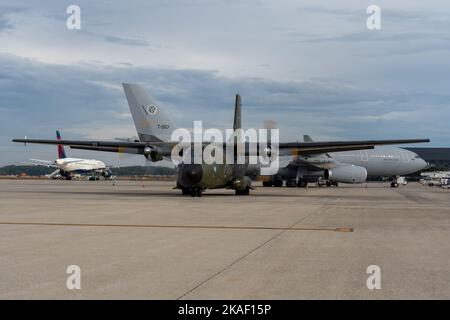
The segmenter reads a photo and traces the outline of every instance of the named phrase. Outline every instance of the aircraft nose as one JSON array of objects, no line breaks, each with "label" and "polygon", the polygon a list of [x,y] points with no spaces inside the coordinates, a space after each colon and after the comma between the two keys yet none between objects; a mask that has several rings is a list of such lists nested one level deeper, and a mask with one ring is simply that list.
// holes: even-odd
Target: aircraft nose
[{"label": "aircraft nose", "polygon": [[190,164],[188,165],[183,165],[181,169],[181,177],[184,185],[190,185],[188,186],[194,185],[198,183],[202,180],[203,174],[202,166],[199,164]]},{"label": "aircraft nose", "polygon": [[428,166],[428,162],[424,161],[426,160],[420,159],[418,162],[418,171],[423,169]]}]

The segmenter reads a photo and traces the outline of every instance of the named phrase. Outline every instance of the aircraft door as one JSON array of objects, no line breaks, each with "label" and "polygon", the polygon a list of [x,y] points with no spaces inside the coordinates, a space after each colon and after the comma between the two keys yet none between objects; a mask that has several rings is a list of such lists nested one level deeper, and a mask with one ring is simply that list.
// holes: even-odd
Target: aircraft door
[{"label": "aircraft door", "polygon": [[363,162],[367,162],[368,160],[368,152],[366,150],[362,150],[360,151],[361,157],[361,161]]}]

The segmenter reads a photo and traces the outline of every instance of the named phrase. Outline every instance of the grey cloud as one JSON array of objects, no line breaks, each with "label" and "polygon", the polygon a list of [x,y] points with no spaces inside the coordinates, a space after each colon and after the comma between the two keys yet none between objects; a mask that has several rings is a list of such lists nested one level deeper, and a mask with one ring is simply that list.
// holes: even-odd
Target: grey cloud
[{"label": "grey cloud", "polygon": [[[450,41],[450,34],[426,33],[407,32],[397,33],[378,31],[370,31],[368,30],[363,32],[343,34],[329,37],[314,37],[303,39],[299,39],[298,42],[307,43],[313,43],[336,42],[342,43],[347,42],[388,42],[411,41],[419,42],[420,41],[443,41],[447,42]],[[292,33],[291,35],[295,37],[298,34]]]},{"label": "grey cloud", "polygon": [[10,30],[14,28],[14,25],[12,21],[11,21],[6,13],[0,13],[0,32],[4,32]]},{"label": "grey cloud", "polygon": [[9,31],[15,28],[15,23],[16,23],[12,17],[13,15],[22,14],[28,11],[29,10],[25,7],[14,4],[12,5],[0,5],[0,33]]},{"label": "grey cloud", "polygon": [[364,6],[361,6],[361,11],[352,10],[347,8],[348,9],[339,8],[325,7],[309,5],[305,5],[307,6],[302,6],[298,8],[299,13],[320,14],[324,14],[336,16],[336,15],[346,17],[361,14],[361,12],[365,13],[365,9]]},{"label": "grey cloud", "polygon": [[109,35],[102,34],[84,30],[85,29],[81,29],[79,32],[84,35],[89,37],[94,38],[97,40],[101,40],[106,42],[115,43],[127,46],[131,46],[150,47],[151,45],[147,40],[143,39],[139,39],[127,37],[124,37]]},{"label": "grey cloud", "polygon": [[[437,96],[404,92],[384,92],[361,88],[355,84],[336,80],[315,79],[306,81],[280,81],[246,77],[234,78],[224,77],[213,71],[103,66],[98,64],[78,66],[66,66],[48,65],[1,54],[0,63],[6,67],[0,71],[0,108],[9,110],[6,118],[2,117],[0,128],[0,146],[8,146],[10,138],[26,135],[37,137],[51,137],[55,128],[66,129],[72,138],[115,137],[117,132],[128,132],[134,135],[134,128],[130,118],[126,116],[128,112],[127,104],[120,86],[120,82],[136,82],[144,84],[160,103],[169,111],[180,126],[191,127],[194,120],[203,120],[208,127],[226,128],[231,124],[234,94],[238,92],[243,96],[244,122],[247,127],[260,127],[265,120],[275,119],[282,128],[282,137],[294,139],[300,131],[330,138],[378,138],[422,136],[428,131],[418,132],[411,125],[421,124],[421,118],[416,116],[424,105],[429,105],[428,113],[436,118],[436,113],[450,115],[450,108],[444,104],[450,97],[445,95]],[[435,121],[435,134],[441,136],[448,132],[446,121]],[[404,115],[409,120],[399,123],[398,119]]]},{"label": "grey cloud", "polygon": [[[297,9],[300,13],[317,14],[322,14],[327,15],[338,16],[342,18],[357,17],[363,17],[367,15],[366,11],[368,4],[361,3],[358,7],[358,9],[355,9],[354,6],[350,7],[342,4],[338,7],[334,7],[330,4],[325,7],[323,6],[314,6],[312,5],[302,6]],[[409,10],[408,8],[396,9],[388,6],[386,7],[382,5],[380,6],[382,17],[389,20],[396,20],[401,23],[412,21],[433,21],[429,19],[429,11],[426,12]]]},{"label": "grey cloud", "polygon": [[7,30],[12,28],[13,26],[8,20],[3,17],[0,16],[0,32]]},{"label": "grey cloud", "polygon": [[129,38],[125,38],[114,36],[104,36],[105,41],[109,42],[118,43],[126,45],[135,46],[149,46],[149,44],[146,40],[142,40]]},{"label": "grey cloud", "polygon": [[129,67],[133,66],[133,64],[129,62],[119,62],[118,65],[128,66]]}]

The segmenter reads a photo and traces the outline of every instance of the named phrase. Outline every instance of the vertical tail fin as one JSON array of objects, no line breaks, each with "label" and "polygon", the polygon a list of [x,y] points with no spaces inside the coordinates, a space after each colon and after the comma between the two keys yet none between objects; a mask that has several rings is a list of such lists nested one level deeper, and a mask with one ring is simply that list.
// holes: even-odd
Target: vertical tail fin
[{"label": "vertical tail fin", "polygon": [[[66,158],[66,155],[65,150],[63,145],[57,145],[58,155],[58,159]],[[59,131],[57,129],[56,134],[57,140],[61,140],[61,136]]]},{"label": "vertical tail fin", "polygon": [[241,125],[241,98],[239,94],[236,94],[235,103],[235,107],[234,120],[233,127],[234,131],[235,131],[242,128]]},{"label": "vertical tail fin", "polygon": [[159,107],[153,99],[141,85],[134,84],[122,83],[128,103],[135,125],[140,141],[149,142],[169,141],[173,130],[175,129],[172,122],[166,115],[163,109]]},{"label": "vertical tail fin", "polygon": [[304,142],[313,142],[312,138],[308,135],[304,135],[303,138]]}]

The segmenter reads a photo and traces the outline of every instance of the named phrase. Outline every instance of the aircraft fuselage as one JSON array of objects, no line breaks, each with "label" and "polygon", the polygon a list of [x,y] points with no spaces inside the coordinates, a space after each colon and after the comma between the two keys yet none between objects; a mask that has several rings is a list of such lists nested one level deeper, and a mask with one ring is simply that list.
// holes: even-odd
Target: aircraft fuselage
[{"label": "aircraft fuselage", "polygon": [[55,160],[55,163],[62,171],[67,172],[72,172],[76,171],[78,172],[83,171],[102,170],[106,168],[105,164],[101,161],[92,159],[64,158]]},{"label": "aircraft fuselage", "polygon": [[367,172],[369,176],[398,176],[410,174],[418,171],[426,167],[427,163],[414,152],[397,147],[385,146],[380,146],[373,149],[365,150],[341,152],[330,154],[333,158],[342,163],[346,163],[366,168]]}]

